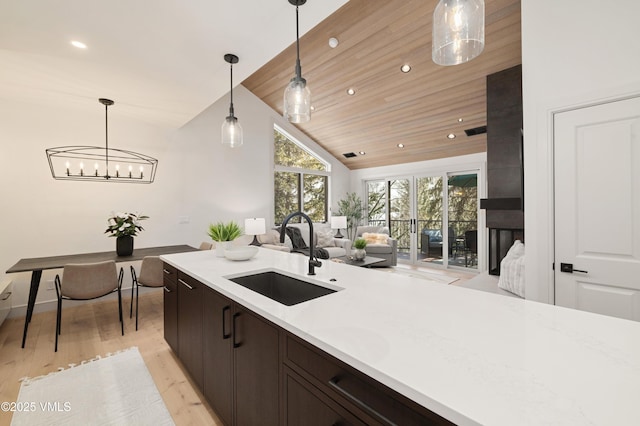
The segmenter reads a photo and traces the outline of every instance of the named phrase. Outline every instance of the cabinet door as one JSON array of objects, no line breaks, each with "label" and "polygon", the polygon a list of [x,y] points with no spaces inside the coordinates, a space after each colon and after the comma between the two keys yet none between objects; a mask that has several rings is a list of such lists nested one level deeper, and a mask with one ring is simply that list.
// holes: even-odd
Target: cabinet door
[{"label": "cabinet door", "polygon": [[256,316],[237,304],[232,318],[234,357],[235,389],[235,413],[237,426],[248,426],[257,425],[266,426],[279,424],[279,331],[275,326]]},{"label": "cabinet door", "polygon": [[196,280],[185,274],[178,272],[178,356],[201,391],[203,382],[203,299],[203,285]]},{"label": "cabinet door", "polygon": [[164,263],[164,337],[171,348],[177,355],[178,351],[178,331],[177,327],[178,323],[177,316],[178,303],[177,292],[177,273],[176,269]]},{"label": "cabinet door", "polygon": [[233,395],[232,356],[232,326],[231,322],[232,312],[232,305],[231,301],[210,288],[204,287],[203,329],[204,381],[204,396],[216,413],[225,424],[231,425],[233,408],[232,399]]}]

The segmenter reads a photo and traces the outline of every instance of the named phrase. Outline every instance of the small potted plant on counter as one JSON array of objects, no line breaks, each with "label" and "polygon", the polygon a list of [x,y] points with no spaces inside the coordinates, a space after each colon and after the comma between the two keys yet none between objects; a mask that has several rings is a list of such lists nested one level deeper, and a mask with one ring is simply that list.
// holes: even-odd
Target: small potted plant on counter
[{"label": "small potted plant on counter", "polygon": [[367,243],[365,239],[363,238],[358,238],[354,241],[353,246],[355,249],[353,255],[354,259],[360,261],[365,259],[366,255],[365,246],[366,248]]},{"label": "small potted plant on counter", "polygon": [[225,223],[220,221],[215,224],[210,224],[208,234],[212,240],[216,242],[216,256],[220,257],[224,257],[224,251],[229,246],[230,242],[242,235],[242,230],[236,222],[232,221]]}]

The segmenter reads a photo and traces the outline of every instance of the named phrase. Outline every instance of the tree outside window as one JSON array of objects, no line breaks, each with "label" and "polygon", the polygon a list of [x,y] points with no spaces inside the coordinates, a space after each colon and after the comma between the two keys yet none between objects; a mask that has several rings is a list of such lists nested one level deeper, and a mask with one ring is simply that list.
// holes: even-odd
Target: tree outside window
[{"label": "tree outside window", "polygon": [[[328,207],[327,193],[329,172],[328,164],[320,159],[305,148],[298,142],[280,128],[274,125],[274,162],[275,166],[274,179],[274,219],[276,224],[281,224],[287,215],[296,211],[303,211],[315,222],[326,222]],[[292,220],[299,222],[301,218],[297,217]]]}]

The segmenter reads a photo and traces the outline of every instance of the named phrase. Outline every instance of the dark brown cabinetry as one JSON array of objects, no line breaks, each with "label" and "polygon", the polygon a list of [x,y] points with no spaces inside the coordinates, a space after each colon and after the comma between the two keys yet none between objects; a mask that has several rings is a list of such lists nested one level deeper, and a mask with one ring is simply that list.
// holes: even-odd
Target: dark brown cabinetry
[{"label": "dark brown cabinetry", "polygon": [[[165,337],[214,410],[226,425],[245,426],[296,425],[451,425],[448,421],[267,320],[182,272],[165,265],[166,272],[165,281],[168,289],[165,293]],[[177,334],[177,349],[170,341]],[[177,285],[177,292],[171,288]]]},{"label": "dark brown cabinetry", "polygon": [[181,361],[201,390],[203,385],[203,284],[178,270],[178,354]]},{"label": "dark brown cabinetry", "polygon": [[239,426],[249,426],[258,424],[264,426],[275,425],[279,424],[279,382],[280,372],[279,347],[279,329],[239,305],[235,305],[233,317],[233,331],[235,390],[235,424]]},{"label": "dark brown cabinetry", "polygon": [[285,365],[308,380],[312,389],[316,389],[353,415],[362,422],[369,425],[451,425],[452,423],[369,377],[361,373],[348,365],[300,339],[288,333],[285,340],[284,361]]},{"label": "dark brown cabinetry", "polygon": [[223,421],[230,425],[279,425],[279,338],[280,334],[278,328],[213,290],[207,287],[204,292],[204,395]]},{"label": "dark brown cabinetry", "polygon": [[353,415],[289,368],[285,366],[284,371],[284,385],[285,405],[286,409],[284,417],[286,425],[324,426],[329,425],[366,425]]},{"label": "dark brown cabinetry", "polygon": [[220,418],[227,425],[233,425],[233,389],[232,326],[232,302],[228,299],[207,287],[204,292],[204,308],[203,312],[204,318],[203,351],[204,361],[204,395]]},{"label": "dark brown cabinetry", "polygon": [[165,263],[163,271],[164,275],[164,338],[175,353],[178,353],[178,344],[177,311],[178,307],[177,288],[177,270],[173,267]]}]

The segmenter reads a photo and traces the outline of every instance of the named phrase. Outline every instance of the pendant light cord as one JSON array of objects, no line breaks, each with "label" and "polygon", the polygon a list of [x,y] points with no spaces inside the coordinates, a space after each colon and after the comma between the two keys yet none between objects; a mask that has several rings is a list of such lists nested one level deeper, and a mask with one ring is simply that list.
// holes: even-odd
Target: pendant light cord
[{"label": "pendant light cord", "polygon": [[233,63],[230,63],[230,106],[229,113],[231,118],[234,118],[233,97]]},{"label": "pendant light cord", "polygon": [[105,175],[108,179],[109,175],[108,170],[109,170],[109,166],[108,145],[108,104],[105,104],[105,160],[106,168]]},{"label": "pendant light cord", "polygon": [[296,76],[298,80],[302,79],[301,69],[300,58],[299,37],[299,19],[298,10],[299,8],[297,4],[296,6],[296,49],[297,53],[296,66]]}]

